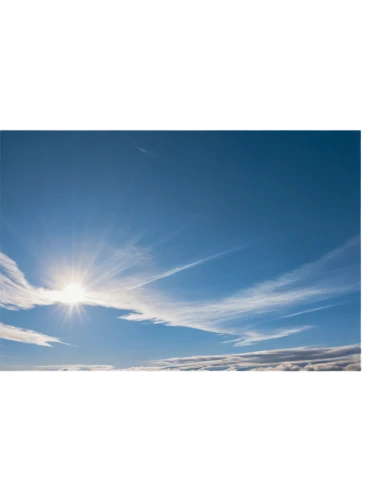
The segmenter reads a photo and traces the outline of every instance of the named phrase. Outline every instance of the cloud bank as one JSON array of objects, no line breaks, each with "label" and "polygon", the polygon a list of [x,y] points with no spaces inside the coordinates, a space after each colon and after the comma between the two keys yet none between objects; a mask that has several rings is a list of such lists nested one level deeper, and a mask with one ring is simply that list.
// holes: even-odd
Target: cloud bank
[{"label": "cloud bank", "polygon": [[304,347],[285,349],[260,351],[237,354],[229,354],[209,356],[197,356],[165,359],[153,361],[151,365],[126,368],[121,368],[110,365],[49,365],[32,367],[33,370],[74,371],[183,371],[361,371],[361,348],[359,344],[345,346],[333,347]]}]

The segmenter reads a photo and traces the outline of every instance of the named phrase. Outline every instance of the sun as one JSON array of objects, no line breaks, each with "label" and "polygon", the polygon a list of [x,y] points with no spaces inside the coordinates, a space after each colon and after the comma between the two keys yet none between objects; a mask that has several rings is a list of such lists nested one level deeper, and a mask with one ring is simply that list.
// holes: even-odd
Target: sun
[{"label": "sun", "polygon": [[71,284],[65,288],[62,292],[61,301],[62,302],[69,304],[78,304],[84,301],[85,299],[85,291],[83,287],[79,284]]}]

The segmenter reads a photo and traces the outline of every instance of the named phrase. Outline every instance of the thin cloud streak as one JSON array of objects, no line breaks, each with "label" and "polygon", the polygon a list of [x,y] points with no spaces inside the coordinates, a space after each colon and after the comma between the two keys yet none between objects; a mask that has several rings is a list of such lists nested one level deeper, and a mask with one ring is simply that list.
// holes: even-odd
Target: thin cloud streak
[{"label": "thin cloud streak", "polygon": [[223,342],[224,343],[230,343],[234,342],[234,346],[240,347],[254,344],[255,343],[261,341],[273,339],[285,337],[290,335],[299,333],[306,330],[313,328],[313,326],[309,325],[305,325],[294,328],[284,329],[279,329],[271,333],[267,334],[267,332],[258,332],[254,331],[245,333],[240,335],[240,340],[236,339]]},{"label": "thin cloud streak", "polygon": [[63,343],[60,339],[43,334],[35,331],[13,326],[0,323],[0,338],[6,340],[25,343],[51,347],[51,343]]},{"label": "thin cloud streak", "polygon": [[127,291],[132,290],[146,285],[167,277],[171,276],[180,272],[197,266],[204,263],[236,251],[237,249],[221,252],[209,257],[201,259],[183,266],[177,267],[171,270],[156,276],[144,282],[129,288],[125,290]]},{"label": "thin cloud streak", "polygon": [[346,303],[334,303],[336,304],[332,304],[315,308],[310,309],[301,311],[299,312],[283,316],[282,316],[276,319],[282,319],[289,318],[318,311],[322,310],[339,306],[344,304]]}]

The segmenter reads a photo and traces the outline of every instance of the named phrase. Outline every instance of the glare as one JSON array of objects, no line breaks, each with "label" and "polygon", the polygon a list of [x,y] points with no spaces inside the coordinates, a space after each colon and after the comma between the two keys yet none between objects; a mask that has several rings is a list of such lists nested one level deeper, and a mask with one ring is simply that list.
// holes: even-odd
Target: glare
[{"label": "glare", "polygon": [[80,284],[72,284],[68,286],[62,291],[61,303],[62,302],[70,304],[77,304],[84,301],[85,299],[85,290],[82,288]]}]

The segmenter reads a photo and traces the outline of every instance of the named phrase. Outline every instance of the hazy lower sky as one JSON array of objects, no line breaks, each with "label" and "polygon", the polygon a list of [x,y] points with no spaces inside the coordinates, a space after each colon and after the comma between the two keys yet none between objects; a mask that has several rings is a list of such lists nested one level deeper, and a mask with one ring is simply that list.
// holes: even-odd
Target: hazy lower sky
[{"label": "hazy lower sky", "polygon": [[360,132],[1,132],[1,301],[1,369],[108,369],[138,367],[153,369],[359,369],[360,355]]}]

